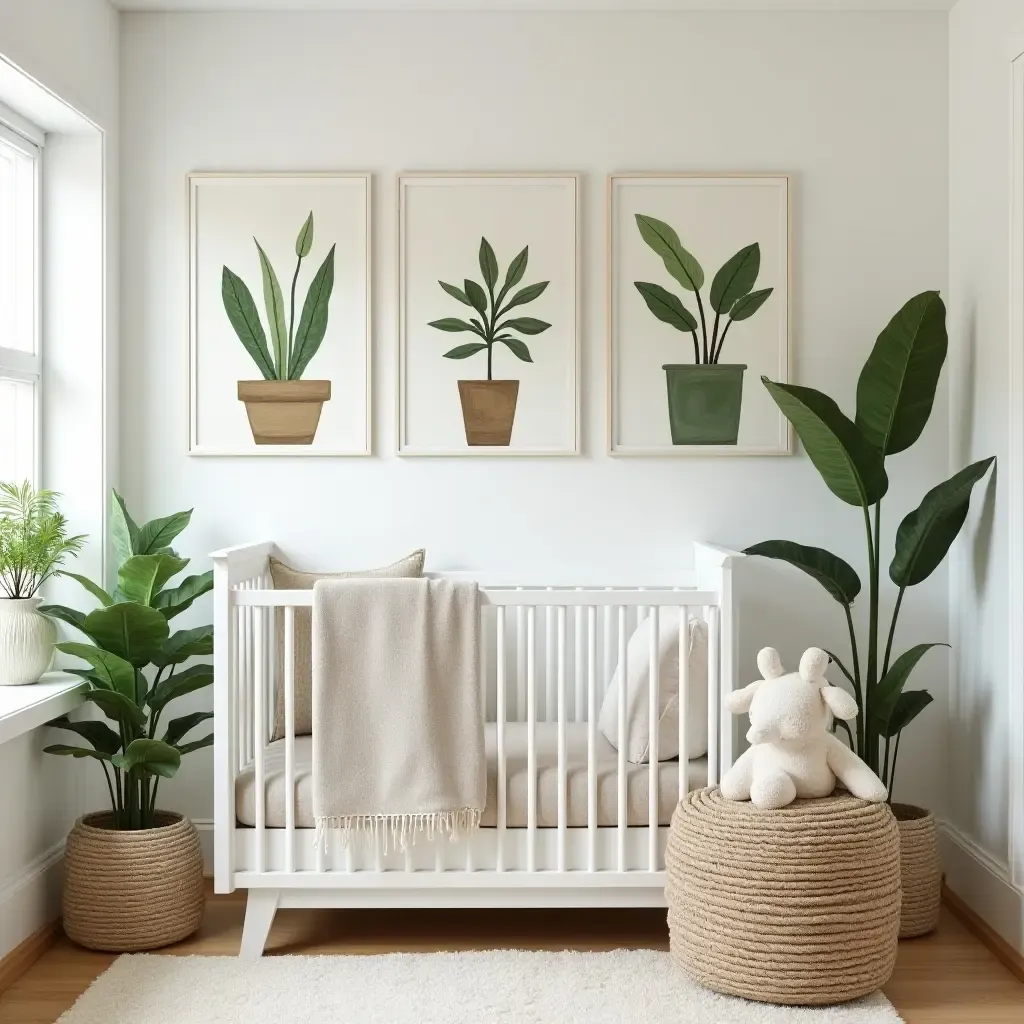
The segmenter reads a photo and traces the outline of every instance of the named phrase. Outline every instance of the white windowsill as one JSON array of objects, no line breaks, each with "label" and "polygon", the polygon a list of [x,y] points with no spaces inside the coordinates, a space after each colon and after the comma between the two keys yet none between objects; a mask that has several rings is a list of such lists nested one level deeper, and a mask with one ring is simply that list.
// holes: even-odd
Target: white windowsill
[{"label": "white windowsill", "polygon": [[20,686],[0,686],[0,744],[10,740],[67,713],[81,705],[86,684],[78,677],[59,672],[50,672],[45,674],[39,683]]}]

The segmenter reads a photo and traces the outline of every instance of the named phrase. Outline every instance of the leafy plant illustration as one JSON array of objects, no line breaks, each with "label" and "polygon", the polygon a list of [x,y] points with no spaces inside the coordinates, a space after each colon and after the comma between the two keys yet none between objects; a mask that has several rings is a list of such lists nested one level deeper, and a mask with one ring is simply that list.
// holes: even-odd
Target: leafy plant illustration
[{"label": "leafy plant illustration", "polygon": [[290,312],[286,321],[284,297],[278,277],[261,244],[254,238],[261,266],[264,303],[273,347],[272,353],[251,292],[239,276],[224,265],[222,275],[222,298],[226,313],[237,336],[266,380],[298,380],[321,345],[328,325],[329,303],[334,283],[335,244],[333,244],[309,285],[297,326],[295,318],[296,290],[303,261],[313,249],[314,219],[311,211],[297,236],[295,247],[297,261],[290,288]]},{"label": "leafy plant illustration", "polygon": [[526,362],[534,362],[526,343],[509,332],[530,336],[540,335],[552,325],[534,317],[515,317],[502,320],[513,308],[535,301],[547,289],[548,281],[525,286],[509,298],[509,293],[524,277],[528,261],[528,245],[510,262],[501,289],[495,292],[499,276],[499,265],[492,247],[485,237],[481,237],[478,258],[484,285],[470,279],[464,280],[462,289],[443,281],[438,282],[443,290],[462,304],[475,310],[480,315],[466,320],[450,317],[430,322],[429,326],[442,331],[454,333],[463,332],[476,334],[482,340],[459,345],[445,353],[443,358],[464,359],[487,350],[487,381],[493,380],[493,350],[496,343],[502,343],[519,359]]},{"label": "leafy plant illustration", "polygon": [[705,273],[697,259],[682,246],[678,234],[669,224],[650,216],[637,214],[636,221],[642,238],[662,259],[668,273],[686,290],[695,294],[699,320],[683,305],[679,297],[656,283],[638,281],[633,283],[656,318],[693,337],[695,364],[718,364],[731,324],[751,318],[774,291],[772,287],[753,291],[760,268],[760,248],[756,242],[741,249],[722,266],[712,281],[708,300],[715,317],[709,334],[708,317],[700,291],[705,282]]}]

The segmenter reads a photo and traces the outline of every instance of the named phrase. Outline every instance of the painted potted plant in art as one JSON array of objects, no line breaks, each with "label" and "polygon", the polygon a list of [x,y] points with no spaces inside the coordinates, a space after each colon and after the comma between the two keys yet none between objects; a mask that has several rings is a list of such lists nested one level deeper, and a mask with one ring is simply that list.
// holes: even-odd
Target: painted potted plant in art
[{"label": "painted potted plant in art", "polygon": [[47,580],[57,573],[68,557],[77,554],[84,542],[84,536],[68,536],[67,523],[58,506],[59,495],[50,490],[35,491],[29,482],[18,485],[0,482],[0,685],[22,685],[36,682],[49,666],[53,656],[56,634],[53,622],[40,612],[38,591]]},{"label": "painted potted plant in art", "polygon": [[[737,251],[714,276],[708,298],[711,311],[706,311],[701,292],[706,277],[698,260],[683,247],[676,231],[669,224],[650,216],[639,214],[635,218],[643,240],[662,260],[667,271],[684,290],[694,293],[698,314],[695,318],[679,297],[657,283],[638,281],[634,283],[653,315],[681,332],[692,334],[694,363],[664,363],[672,445],[736,445],[742,405],[743,375],[747,365],[720,362],[727,334],[734,323],[750,319],[773,293],[773,287],[753,290],[760,270],[760,247],[756,242]],[[707,322],[713,310],[713,323]]]},{"label": "painted potted plant in art", "polygon": [[271,341],[270,347],[251,292],[239,276],[224,265],[222,273],[222,299],[226,314],[236,334],[262,375],[262,379],[238,381],[238,399],[244,403],[254,441],[258,445],[310,445],[314,440],[323,405],[331,396],[330,380],[302,380],[302,375],[320,347],[328,327],[329,305],[334,283],[335,244],[330,249],[310,283],[296,324],[296,291],[303,262],[311,253],[314,239],[314,221],[312,211],[299,231],[295,245],[296,263],[287,311],[279,279],[269,258],[259,242],[254,238],[261,269],[264,302]]},{"label": "painted potted plant in art", "polygon": [[[894,649],[896,625],[907,591],[927,579],[940,565],[965,522],[973,487],[986,475],[995,457],[979,460],[928,491],[917,508],[905,516],[897,529],[888,574],[897,591],[886,633],[881,622],[882,502],[889,488],[885,459],[910,448],[919,438],[929,418],[948,345],[944,305],[938,293],[931,290],[912,297],[881,332],[861,372],[857,386],[855,419],[847,418],[832,399],[814,389],[762,379],[770,394],[797,432],[812,463],[836,498],[860,510],[865,536],[869,597],[866,638],[857,636],[851,608],[863,585],[853,566],[827,550],[783,540],[766,541],[748,548],[746,553],[780,559],[811,575],[843,609],[850,638],[850,664],[831,656],[849,682],[860,709],[855,733],[843,724],[852,747],[886,783],[892,801],[901,733],[933,700],[926,689],[906,690],[912,672],[935,643],[919,643],[898,654]],[[924,934],[937,925],[941,882],[934,817],[926,810],[906,804],[891,803],[900,827],[903,900],[901,938]]]},{"label": "painted potted plant in art", "polygon": [[479,340],[459,345],[444,353],[443,358],[461,360],[486,351],[487,377],[483,380],[458,380],[467,444],[471,446],[508,446],[511,441],[520,380],[493,378],[494,348],[500,343],[521,361],[533,362],[529,347],[516,334],[535,336],[547,330],[551,324],[533,317],[523,316],[507,317],[511,310],[536,300],[547,288],[548,281],[528,285],[510,294],[525,275],[528,261],[528,245],[509,264],[503,283],[498,289],[499,265],[493,249],[486,238],[481,238],[478,260],[484,284],[466,278],[462,288],[442,281],[437,282],[446,293],[478,314],[468,320],[450,317],[430,322],[429,326],[445,332],[474,334]]},{"label": "painted potted plant in art", "polygon": [[200,659],[213,654],[213,628],[209,625],[172,630],[172,622],[213,586],[212,571],[187,576],[175,585],[171,581],[190,564],[169,547],[190,521],[191,510],[136,526],[119,495],[113,494],[111,510],[111,538],[118,565],[116,588],[110,593],[85,577],[75,576],[98,606],[87,613],[64,606],[47,606],[44,612],[72,626],[89,641],[59,643],[57,649],[86,663],[86,668],[71,669],[87,683],[85,697],[108,721],[58,719],[50,725],[77,735],[85,744],[47,746],[46,753],[98,761],[105,777],[111,809],[81,817],[66,842],[63,928],[71,939],[89,948],[122,952],[155,948],[181,940],[199,928],[203,912],[202,854],[196,828],[185,816],[159,808],[158,791],[161,780],[174,777],[185,755],[213,744],[212,734],[190,739],[195,728],[213,717],[211,711],[195,711],[167,721],[170,704],[213,683],[213,667]]}]

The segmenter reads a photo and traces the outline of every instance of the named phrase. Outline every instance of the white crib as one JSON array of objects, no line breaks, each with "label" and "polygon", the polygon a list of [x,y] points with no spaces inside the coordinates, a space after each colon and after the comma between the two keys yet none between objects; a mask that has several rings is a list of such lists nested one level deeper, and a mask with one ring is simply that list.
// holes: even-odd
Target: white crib
[{"label": "white crib", "polygon": [[[723,694],[735,688],[736,613],[732,595],[731,564],[736,554],[710,545],[693,544],[694,567],[651,585],[636,586],[620,580],[554,580],[527,587],[483,573],[440,573],[481,583],[483,645],[481,666],[493,770],[490,824],[458,842],[421,840],[405,851],[385,850],[382,842],[327,843],[317,849],[298,812],[305,738],[295,738],[293,649],[295,608],[312,606],[312,591],[274,591],[267,564],[275,545],[260,543],[214,552],[215,698],[215,892],[249,889],[240,955],[260,956],[278,907],[559,907],[664,905],[664,854],[670,810],[678,794],[703,783],[715,784],[733,760],[734,727],[721,712]],[[624,693],[619,705],[619,743],[611,761],[596,723],[604,691],[637,623],[669,607],[703,617],[708,623],[708,753],[704,761],[688,761],[686,728],[689,659],[680,640],[679,762],[658,762],[659,664],[656,627],[649,632],[651,763],[637,766],[626,761]],[[276,687],[284,688],[285,735],[269,744]],[[242,778],[252,783],[246,791],[248,824],[242,824],[235,794]],[[284,631],[284,670],[279,673],[273,638],[280,622]],[[284,807],[268,805],[268,780],[276,779]]]}]

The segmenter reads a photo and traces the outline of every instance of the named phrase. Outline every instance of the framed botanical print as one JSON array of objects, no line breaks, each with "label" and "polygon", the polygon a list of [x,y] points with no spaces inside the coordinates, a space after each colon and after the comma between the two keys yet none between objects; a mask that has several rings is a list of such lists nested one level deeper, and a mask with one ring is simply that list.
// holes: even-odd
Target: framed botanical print
[{"label": "framed botanical print", "polygon": [[789,298],[790,256],[789,177],[784,175],[621,174],[609,178],[609,451],[616,455],[787,455],[792,449],[790,427],[761,382],[761,376],[785,383],[789,373]]},{"label": "framed botanical print", "polygon": [[399,180],[399,293],[400,333],[398,407],[398,447],[400,455],[570,455],[578,452],[578,289],[579,182],[575,174],[403,174]]},{"label": "framed botanical print", "polygon": [[270,455],[307,456],[369,455],[371,450],[370,369],[370,175],[337,173],[195,174],[189,176],[190,242],[190,454],[233,456]]}]

